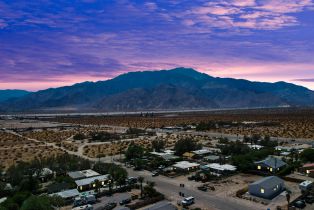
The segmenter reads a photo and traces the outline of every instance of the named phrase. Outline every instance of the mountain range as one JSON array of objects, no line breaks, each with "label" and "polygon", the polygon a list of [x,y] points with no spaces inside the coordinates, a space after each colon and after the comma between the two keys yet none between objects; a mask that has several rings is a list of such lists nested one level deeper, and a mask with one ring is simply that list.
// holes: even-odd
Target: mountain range
[{"label": "mountain range", "polygon": [[246,80],[227,78],[221,78],[213,77],[189,68],[175,68],[177,69],[154,71],[130,72],[105,81],[91,82],[85,82],[66,87],[52,88],[31,93],[13,98],[8,98],[0,103],[0,108],[3,112],[12,111],[23,112],[21,111],[73,110],[80,111],[84,110],[105,111],[134,111],[157,110],[207,109],[222,108],[243,108],[266,107],[291,106],[314,106],[314,92],[304,87],[284,82],[269,83],[263,82],[254,82]]},{"label": "mountain range", "polygon": [[6,100],[19,98],[25,96],[30,93],[30,92],[23,90],[12,90],[8,89],[6,90],[0,90],[0,102],[6,101]]}]

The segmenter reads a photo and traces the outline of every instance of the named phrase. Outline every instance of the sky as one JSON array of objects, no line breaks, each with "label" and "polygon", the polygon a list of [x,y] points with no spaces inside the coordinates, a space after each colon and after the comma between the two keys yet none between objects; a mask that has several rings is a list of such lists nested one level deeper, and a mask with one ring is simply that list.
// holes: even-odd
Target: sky
[{"label": "sky", "polygon": [[314,90],[314,0],[154,0],[65,0],[0,0],[0,89],[24,89],[34,91],[47,88],[63,86],[85,81],[95,81],[109,79],[126,72],[135,71],[169,69],[177,67],[190,67],[215,77],[228,77],[270,82],[284,81],[302,85]]}]

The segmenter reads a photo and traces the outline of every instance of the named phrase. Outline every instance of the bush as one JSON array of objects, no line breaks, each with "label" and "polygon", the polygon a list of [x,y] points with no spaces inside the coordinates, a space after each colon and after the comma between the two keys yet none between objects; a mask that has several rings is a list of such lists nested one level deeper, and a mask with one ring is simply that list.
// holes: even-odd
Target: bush
[{"label": "bush", "polygon": [[305,162],[314,162],[314,149],[308,148],[309,149],[305,149],[300,155],[301,159]]},{"label": "bush", "polygon": [[75,140],[82,140],[86,138],[86,136],[84,134],[80,133],[76,134],[73,136],[74,141]]}]

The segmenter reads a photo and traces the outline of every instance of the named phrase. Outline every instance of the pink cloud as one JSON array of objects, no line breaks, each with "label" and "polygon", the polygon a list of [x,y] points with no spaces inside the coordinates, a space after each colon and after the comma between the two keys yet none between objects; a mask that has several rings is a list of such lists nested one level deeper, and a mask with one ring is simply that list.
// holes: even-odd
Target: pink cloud
[{"label": "pink cloud", "polygon": [[250,0],[232,0],[228,1],[224,0],[216,0],[191,9],[187,11],[180,17],[184,19],[182,23],[188,26],[193,26],[201,24],[205,27],[216,27],[226,29],[234,29],[238,28],[266,30],[273,30],[295,25],[299,24],[297,19],[294,15],[294,13],[301,12],[307,9],[311,9],[314,4],[312,0],[264,0],[260,1]]}]

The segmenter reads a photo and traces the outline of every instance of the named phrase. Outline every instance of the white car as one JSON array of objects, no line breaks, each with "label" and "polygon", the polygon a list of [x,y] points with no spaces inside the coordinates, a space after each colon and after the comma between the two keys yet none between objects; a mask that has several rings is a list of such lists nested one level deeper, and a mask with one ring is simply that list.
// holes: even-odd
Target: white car
[{"label": "white car", "polygon": [[181,202],[183,207],[184,206],[188,206],[193,204],[194,202],[194,197],[191,196],[189,197],[184,198]]}]

